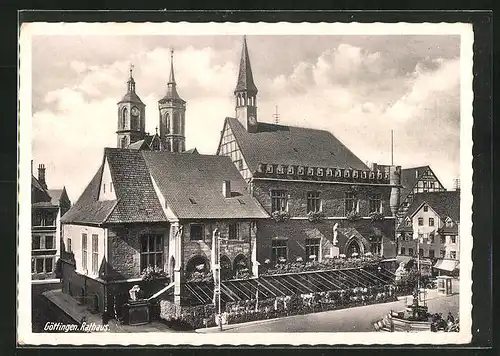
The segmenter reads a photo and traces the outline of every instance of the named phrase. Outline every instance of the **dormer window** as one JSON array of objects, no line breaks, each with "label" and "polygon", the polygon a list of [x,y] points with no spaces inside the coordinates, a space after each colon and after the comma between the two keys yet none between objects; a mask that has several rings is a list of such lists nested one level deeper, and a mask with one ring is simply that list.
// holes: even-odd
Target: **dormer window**
[{"label": "dormer window", "polygon": [[267,165],[266,169],[266,173],[273,173],[273,166],[271,165]]},{"label": "dormer window", "polygon": [[354,170],[353,173],[353,178],[358,178],[358,174],[359,174],[357,170]]},{"label": "dormer window", "polygon": [[350,171],[349,170],[345,170],[344,173],[344,178],[349,178],[350,176]]},{"label": "dormer window", "polygon": [[292,166],[288,166],[288,168],[287,173],[291,175],[295,174],[294,173],[294,167]]},{"label": "dormer window", "polygon": [[318,168],[317,171],[317,175],[319,176],[323,176],[323,168]]},{"label": "dormer window", "polygon": [[284,167],[282,165],[278,165],[277,169],[277,173],[280,174],[284,174]]},{"label": "dormer window", "polygon": [[335,177],[341,177],[342,174],[340,169],[336,169],[335,172]]},{"label": "dormer window", "polygon": [[190,203],[193,204],[197,204],[197,203],[195,199],[191,197],[192,198],[189,198]]},{"label": "dormer window", "polygon": [[367,178],[367,172],[366,171],[362,171],[361,176],[364,180],[365,179]]},{"label": "dormer window", "polygon": [[328,170],[327,168],[326,175],[326,176],[330,177],[333,176],[333,171],[330,167]]},{"label": "dormer window", "polygon": [[304,175],[304,172],[305,168],[301,166],[299,167],[298,168],[298,174],[300,175]]},{"label": "dormer window", "polygon": [[374,172],[370,172],[369,175],[369,179],[374,179],[375,177],[375,173]]},{"label": "dormer window", "polygon": [[384,173],[384,178],[385,180],[389,180],[389,173],[387,172]]},{"label": "dormer window", "polygon": [[447,228],[449,228],[453,227],[453,222],[451,218],[447,217],[445,221],[445,224]]},{"label": "dormer window", "polygon": [[405,221],[405,223],[407,227],[411,227],[412,223],[411,225],[411,221],[408,217]]},{"label": "dormer window", "polygon": [[378,171],[377,174],[377,179],[380,179],[378,180],[382,179],[382,172]]},{"label": "dormer window", "polygon": [[307,174],[310,176],[314,175],[314,169],[312,167],[308,167]]}]

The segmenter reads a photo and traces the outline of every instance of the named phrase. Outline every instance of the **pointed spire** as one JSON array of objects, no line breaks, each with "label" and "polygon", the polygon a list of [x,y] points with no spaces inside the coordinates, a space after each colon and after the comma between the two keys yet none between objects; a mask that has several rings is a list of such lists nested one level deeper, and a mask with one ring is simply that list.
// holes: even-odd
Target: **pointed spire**
[{"label": "pointed spire", "polygon": [[129,78],[127,82],[128,86],[128,92],[135,92],[135,81],[133,77],[133,71],[134,65],[132,64],[130,64],[129,71]]},{"label": "pointed spire", "polygon": [[172,48],[170,52],[171,54],[171,64],[169,80],[167,84],[167,92],[164,98],[160,99],[159,103],[162,103],[171,100],[183,102],[185,101],[180,98],[176,88],[176,84],[174,72],[173,55],[174,51]]},{"label": "pointed spire", "polygon": [[170,75],[168,84],[176,84],[175,79],[174,73],[173,58],[174,51],[175,50],[171,49],[171,64]]},{"label": "pointed spire", "polygon": [[241,55],[239,73],[238,77],[238,81],[235,89],[235,93],[237,92],[246,91],[253,94],[257,94],[258,91],[255,85],[253,78],[249,56],[247,46],[246,36],[243,36],[243,43]]}]

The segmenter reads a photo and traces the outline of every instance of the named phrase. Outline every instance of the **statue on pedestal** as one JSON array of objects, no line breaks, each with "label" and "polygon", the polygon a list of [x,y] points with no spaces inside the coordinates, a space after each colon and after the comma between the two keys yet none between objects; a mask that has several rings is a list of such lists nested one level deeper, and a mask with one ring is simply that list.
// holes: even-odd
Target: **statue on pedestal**
[{"label": "statue on pedestal", "polygon": [[130,300],[135,301],[139,299],[140,288],[139,285],[134,285],[129,291]]}]

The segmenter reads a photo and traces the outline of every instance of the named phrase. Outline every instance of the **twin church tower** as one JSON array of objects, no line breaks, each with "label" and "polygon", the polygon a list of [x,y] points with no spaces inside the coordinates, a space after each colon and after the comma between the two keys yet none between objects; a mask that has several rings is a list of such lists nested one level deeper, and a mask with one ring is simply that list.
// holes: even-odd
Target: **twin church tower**
[{"label": "twin church tower", "polygon": [[[135,83],[131,67],[129,78],[127,82],[127,94],[117,103],[118,111],[117,148],[129,148],[159,150],[164,150],[174,152],[185,152],[185,122],[186,102],[179,96],[174,74],[173,51],[171,51],[171,63],[169,80],[167,86],[166,95],[158,101],[159,119],[159,134],[157,129],[154,135],[147,134],[145,130],[145,105],[136,93]],[[237,84],[234,92],[236,103],[236,116],[250,133],[257,129],[257,117],[256,96],[258,91],[253,80],[246,40],[244,36]]]}]

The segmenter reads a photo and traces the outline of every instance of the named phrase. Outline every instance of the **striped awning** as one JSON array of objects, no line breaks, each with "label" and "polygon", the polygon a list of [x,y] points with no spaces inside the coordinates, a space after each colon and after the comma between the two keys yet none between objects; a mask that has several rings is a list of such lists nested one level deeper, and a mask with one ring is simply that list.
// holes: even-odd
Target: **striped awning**
[{"label": "striped awning", "polygon": [[[392,283],[394,279],[394,274],[384,269],[370,268],[354,268],[323,271],[312,271],[300,273],[261,276],[257,278],[242,280],[229,280],[221,282],[221,301],[230,302],[246,300],[265,299],[296,294],[307,294],[317,292],[322,292],[360,287],[369,287],[387,285]],[[214,290],[214,283],[210,282],[190,282],[184,284],[187,297],[192,305],[199,304],[208,304],[213,302]]]},{"label": "striped awning", "polygon": [[458,265],[458,261],[457,260],[443,259],[439,259],[433,267],[437,269],[438,269],[451,272],[455,270],[456,269]]}]

